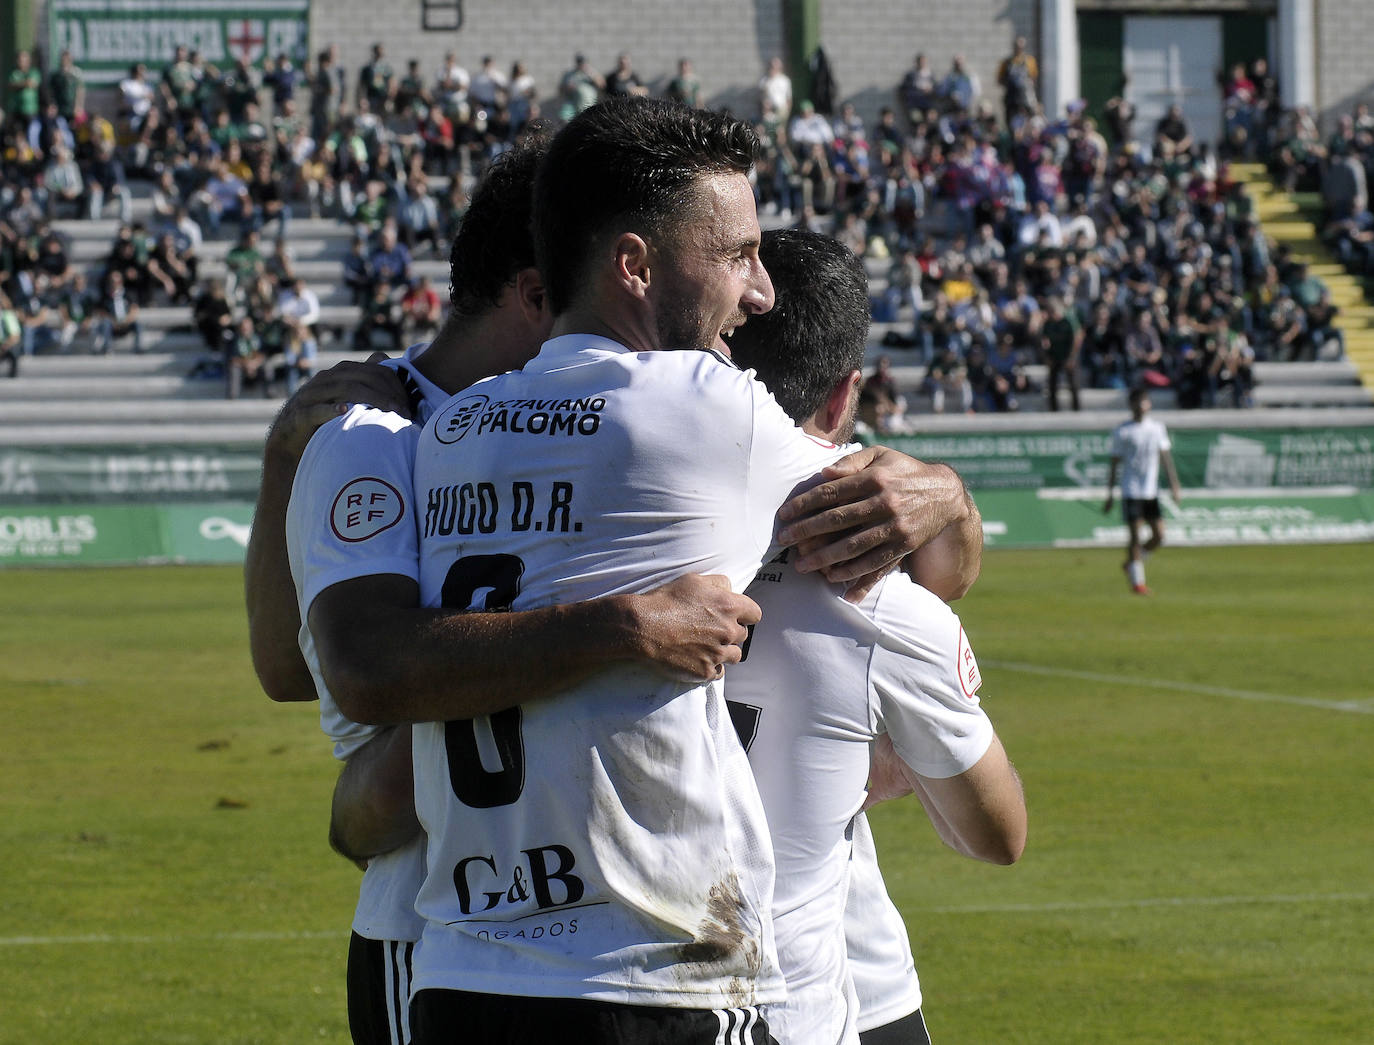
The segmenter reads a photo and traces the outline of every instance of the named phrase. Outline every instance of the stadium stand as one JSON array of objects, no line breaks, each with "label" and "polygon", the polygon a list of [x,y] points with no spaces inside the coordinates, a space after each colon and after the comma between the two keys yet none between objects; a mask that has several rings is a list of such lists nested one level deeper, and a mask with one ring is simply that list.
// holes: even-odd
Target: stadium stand
[{"label": "stadium stand", "polygon": [[[833,233],[866,259],[875,314],[868,361],[904,409],[869,419],[897,433],[974,414],[1017,413],[1023,425],[1063,424],[1066,412],[1119,416],[1131,385],[1148,383],[1159,409],[1369,410],[1374,321],[1363,278],[1371,271],[1366,195],[1352,225],[1338,225],[1318,188],[1336,149],[1293,151],[1294,120],[1251,117],[1245,126],[1271,130],[1213,153],[1162,121],[1149,147],[1139,148],[1114,124],[1105,136],[1080,104],[1059,118],[1018,109],[1007,126],[984,100],[967,109],[952,74],[919,89],[903,81],[876,125],[868,126],[846,105],[830,116],[802,103],[788,120],[762,106],[756,123],[765,148],[755,184],[764,226],[803,224]],[[452,68],[428,79],[364,69],[356,93],[325,51],[297,85],[304,104],[238,69],[222,75],[183,53],[150,75],[160,90],[147,112],[64,118],[49,105],[27,121],[12,106],[0,127],[0,242],[18,378],[0,381],[0,436],[15,445],[198,440],[256,443],[297,373],[417,337],[410,319],[418,282],[447,287],[446,243],[476,176],[539,110],[536,101],[507,90],[488,111],[475,103]],[[1349,152],[1369,163],[1374,126],[1357,112]],[[113,304],[109,289],[114,269],[127,289]],[[590,100],[585,90],[563,99],[568,112]],[[1051,420],[1046,390],[1054,384],[1061,413]],[[225,306],[210,300],[209,287],[225,288]]]}]

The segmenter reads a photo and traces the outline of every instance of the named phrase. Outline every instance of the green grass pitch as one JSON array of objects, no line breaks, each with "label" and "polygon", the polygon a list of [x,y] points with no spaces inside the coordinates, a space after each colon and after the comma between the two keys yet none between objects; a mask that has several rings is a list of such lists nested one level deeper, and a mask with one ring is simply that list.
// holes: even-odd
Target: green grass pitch
[{"label": "green grass pitch", "polygon": [[[926,994],[926,1016],[936,1043],[1370,1042],[1374,1028],[1374,545],[1162,550],[1148,565],[1153,598],[1130,596],[1115,552],[988,552],[981,582],[958,607],[984,670],[983,699],[1026,783],[1031,843],[1014,868],[984,867],[943,850],[914,802],[893,803],[873,815],[889,888],[906,915]],[[357,871],[327,850],[324,819],[335,770],[312,705],[274,706],[259,692],[248,663],[238,570],[220,568],[0,571],[0,1043],[346,1043],[343,969]]]}]

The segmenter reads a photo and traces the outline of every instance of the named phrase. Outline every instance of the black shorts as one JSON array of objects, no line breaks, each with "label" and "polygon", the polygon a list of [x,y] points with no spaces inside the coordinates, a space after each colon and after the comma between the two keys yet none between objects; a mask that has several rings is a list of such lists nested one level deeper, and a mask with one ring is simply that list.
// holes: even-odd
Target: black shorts
[{"label": "black shorts", "polygon": [[347,972],[347,1002],[350,1033],[354,1045],[408,1045],[412,1041],[409,1013],[411,961],[414,943],[405,941],[366,939],[355,932],[351,935]]},{"label": "black shorts", "polygon": [[466,1045],[480,1041],[484,1045],[569,1042],[585,1045],[776,1045],[756,1008],[709,1010],[624,1005],[580,999],[526,997],[445,990],[424,990],[417,993],[412,1004],[413,1045]]},{"label": "black shorts", "polygon": [[1124,498],[1122,502],[1123,518],[1128,525],[1141,520],[1149,522],[1157,521],[1161,518],[1161,514],[1158,497],[1145,499]]},{"label": "black shorts", "polygon": [[932,1045],[930,1040],[921,1010],[918,1009],[912,1013],[891,1023],[860,1033],[860,1045]]}]

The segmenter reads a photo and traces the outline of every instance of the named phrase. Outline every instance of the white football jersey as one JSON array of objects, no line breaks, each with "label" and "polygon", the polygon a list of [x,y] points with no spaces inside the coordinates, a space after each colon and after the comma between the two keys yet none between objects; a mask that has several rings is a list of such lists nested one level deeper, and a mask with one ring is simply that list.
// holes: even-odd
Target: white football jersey
[{"label": "white football jersey", "polygon": [[798,574],[787,549],[767,564],[747,591],[763,610],[743,661],[727,670],[727,697],[744,737],[770,825],[777,867],[774,914],[778,950],[788,988],[786,1004],[768,1009],[769,1023],[781,1041],[857,1042],[857,1015],[848,998],[844,921],[853,821],[866,796],[872,739],[886,731],[904,762],[925,776],[943,778],[963,773],[984,756],[994,732],[978,700],[979,672],[957,616],[943,602],[899,572],[888,577],[858,606],[843,600],[843,586],[828,584],[820,574]]},{"label": "white football jersey", "polygon": [[865,814],[861,813],[853,821],[853,851],[845,910],[845,947],[849,971],[858,1004],[858,1032],[864,1033],[896,1021],[921,1008],[922,995],[904,920],[887,892],[870,827]]},{"label": "white football jersey", "polygon": [[[412,346],[402,358],[382,363],[397,370],[411,392],[418,422],[361,405],[321,427],[310,440],[298,466],[286,520],[289,561],[297,590],[301,621],[299,643],[319,695],[321,727],[333,742],[335,758],[346,760],[382,728],[350,721],[339,709],[322,676],[315,646],[306,623],[309,606],[322,590],[341,581],[382,574],[398,574],[418,580],[418,545],[414,511],[411,501],[414,449],[423,419],[449,396],[422,376],[409,364],[427,345]],[[425,844],[422,836],[395,851],[372,859],[363,877],[352,929],[365,938],[417,941],[423,924],[413,906],[423,876]]]},{"label": "white football jersey", "polygon": [[[475,720],[419,725],[414,732],[417,809],[430,838],[429,871],[418,902],[427,924],[414,961],[414,989],[435,988],[697,1008],[727,1008],[777,1001],[782,993],[771,928],[772,859],[762,807],[718,684],[687,684],[627,663],[549,698]],[[771,545],[776,510],[801,480],[810,478],[836,449],[798,430],[760,384],[710,352],[635,352],[591,334],[553,338],[523,370],[471,385],[434,414],[421,438],[414,472],[421,527],[421,584],[426,605],[520,610],[620,593],[642,593],[689,572],[724,574],[738,592],[751,580]]]},{"label": "white football jersey", "polygon": [[1148,415],[1138,422],[1131,420],[1120,424],[1113,432],[1109,456],[1122,459],[1121,482],[1121,495],[1123,499],[1155,499],[1158,495],[1158,481],[1160,453],[1171,449],[1170,439],[1163,423]]}]

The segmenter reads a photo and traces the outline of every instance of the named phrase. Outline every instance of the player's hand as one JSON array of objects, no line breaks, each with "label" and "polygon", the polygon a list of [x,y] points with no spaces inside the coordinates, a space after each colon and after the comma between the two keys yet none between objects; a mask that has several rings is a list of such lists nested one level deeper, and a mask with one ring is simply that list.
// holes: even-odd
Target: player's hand
[{"label": "player's hand", "polygon": [[731,591],[727,577],[719,575],[691,575],[683,576],[644,595],[634,597],[634,629],[642,658],[671,676],[686,681],[705,681],[722,677],[725,665],[739,662],[751,627],[761,619],[761,610],[751,598]]},{"label": "player's hand", "polygon": [[845,598],[856,603],[906,555],[928,543],[949,524],[968,516],[964,485],[952,468],[920,461],[880,445],[847,456],[824,470],[822,483],[792,498],[779,510],[780,540],[802,552],[795,564],[801,573],[820,571],[829,581],[850,584]]},{"label": "player's hand", "polygon": [[374,353],[366,362],[344,361],[316,374],[288,399],[273,424],[269,439],[269,449],[298,460],[310,438],[320,426],[345,412],[351,403],[363,403],[409,417],[411,413],[408,398],[399,376],[393,370],[373,365],[387,358],[384,353]]},{"label": "player's hand", "polygon": [[901,770],[899,757],[896,753],[889,735],[884,733],[876,737],[871,746],[871,760],[867,794],[862,808],[866,810],[882,802],[900,798],[913,793],[913,789]]},{"label": "player's hand", "polygon": [[1110,496],[1106,498],[1103,504],[1102,509],[1103,514],[1109,514],[1114,504],[1114,498]]}]

